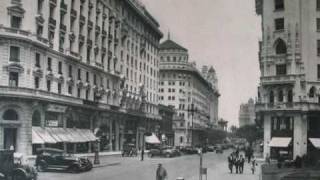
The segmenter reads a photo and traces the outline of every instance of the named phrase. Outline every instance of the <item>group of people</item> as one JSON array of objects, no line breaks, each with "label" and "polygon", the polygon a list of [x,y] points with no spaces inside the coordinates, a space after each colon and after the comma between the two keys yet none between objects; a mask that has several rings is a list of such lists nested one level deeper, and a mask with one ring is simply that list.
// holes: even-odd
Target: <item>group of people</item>
[{"label": "group of people", "polygon": [[[228,166],[231,174],[232,172],[233,174],[233,170],[235,167],[235,173],[238,174],[243,174],[245,162],[246,161],[243,155],[241,154],[240,153],[239,148],[237,148],[236,151],[232,152],[228,157]],[[247,151],[245,156],[248,160],[249,165],[251,162],[251,168],[253,175],[255,171],[256,161],[254,156],[252,152],[252,154],[247,154]]]}]

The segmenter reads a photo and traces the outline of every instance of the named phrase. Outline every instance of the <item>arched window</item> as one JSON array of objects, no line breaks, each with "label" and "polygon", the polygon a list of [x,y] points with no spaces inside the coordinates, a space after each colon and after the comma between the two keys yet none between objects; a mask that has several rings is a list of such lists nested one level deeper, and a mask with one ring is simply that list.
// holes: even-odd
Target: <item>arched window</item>
[{"label": "arched window", "polygon": [[12,109],[8,109],[10,110],[6,110],[3,115],[3,119],[6,120],[14,120],[15,121],[19,119],[18,115],[16,111]]},{"label": "arched window", "polygon": [[269,101],[272,105],[274,102],[274,95],[273,91],[270,91],[269,97]]},{"label": "arched window", "polygon": [[41,126],[41,115],[39,111],[34,111],[32,117],[32,126]]},{"label": "arched window", "polygon": [[275,44],[275,50],[277,55],[280,54],[286,54],[287,52],[287,48],[286,44],[282,39],[278,39]]},{"label": "arched window", "polygon": [[315,97],[315,87],[314,86],[310,88],[309,93],[309,97],[311,98]]},{"label": "arched window", "polygon": [[287,101],[291,103],[292,101],[293,103],[293,94],[292,90],[289,90],[288,93],[287,97]]},{"label": "arched window", "polygon": [[281,89],[278,94],[278,100],[279,102],[283,102],[283,91]]},{"label": "arched window", "polygon": [[183,137],[181,135],[180,139],[180,143],[183,143]]}]

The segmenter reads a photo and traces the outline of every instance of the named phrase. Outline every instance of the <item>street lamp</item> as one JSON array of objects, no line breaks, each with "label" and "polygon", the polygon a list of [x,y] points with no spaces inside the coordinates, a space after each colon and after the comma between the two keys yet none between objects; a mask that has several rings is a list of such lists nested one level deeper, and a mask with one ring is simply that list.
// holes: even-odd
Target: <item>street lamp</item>
[{"label": "street lamp", "polygon": [[[192,116],[191,123],[191,146],[193,146],[193,127],[194,129],[193,125],[194,113],[197,112],[198,112],[197,107],[194,107],[194,105],[192,102],[191,106],[192,107],[187,109],[187,110],[190,114],[191,112],[191,118]],[[188,127],[189,129],[189,126]]]}]

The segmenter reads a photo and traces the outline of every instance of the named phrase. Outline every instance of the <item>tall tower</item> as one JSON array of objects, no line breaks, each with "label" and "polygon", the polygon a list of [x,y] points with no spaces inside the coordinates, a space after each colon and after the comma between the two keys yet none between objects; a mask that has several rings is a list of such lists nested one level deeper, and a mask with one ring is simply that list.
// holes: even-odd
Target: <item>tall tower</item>
[{"label": "tall tower", "polygon": [[320,18],[317,18],[320,11],[320,0],[311,1],[301,0],[256,0],[256,13],[262,17],[262,39],[259,43],[260,48],[259,55],[259,60],[261,75],[257,106],[256,104],[257,119],[264,126],[264,155],[269,154],[273,157],[284,154],[290,157],[301,156],[315,150],[315,145],[312,138],[320,137],[319,135],[320,123],[318,119],[320,118],[320,98],[318,90],[320,87],[320,33]]}]

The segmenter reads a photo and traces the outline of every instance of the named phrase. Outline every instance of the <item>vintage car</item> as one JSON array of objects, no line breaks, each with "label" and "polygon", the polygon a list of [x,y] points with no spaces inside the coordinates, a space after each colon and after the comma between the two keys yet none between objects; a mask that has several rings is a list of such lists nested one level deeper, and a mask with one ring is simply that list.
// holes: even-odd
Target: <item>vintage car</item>
[{"label": "vintage car", "polygon": [[148,153],[148,156],[151,157],[159,156],[164,157],[169,157],[167,158],[172,157],[179,156],[180,154],[179,150],[173,147],[167,146],[163,147],[162,147],[151,149],[150,150]]},{"label": "vintage car", "polygon": [[180,147],[180,151],[184,154],[197,154],[198,153],[198,149],[194,147],[190,146],[183,146],[185,147]]},{"label": "vintage car", "polygon": [[222,144],[218,144],[216,147],[216,152],[217,154],[220,153],[222,154],[224,150],[223,145]]},{"label": "vintage car", "polygon": [[63,150],[51,148],[42,148],[37,151],[39,152],[36,158],[35,165],[40,173],[41,171],[56,170],[62,170],[71,172],[76,173],[91,170],[93,166],[91,161],[87,158],[83,158],[77,157],[70,155],[65,154]]},{"label": "vintage car", "polygon": [[22,158],[21,156],[17,157],[14,156],[14,151],[10,150],[0,150],[0,180],[37,180],[37,172],[35,168],[31,166],[22,163]]}]

